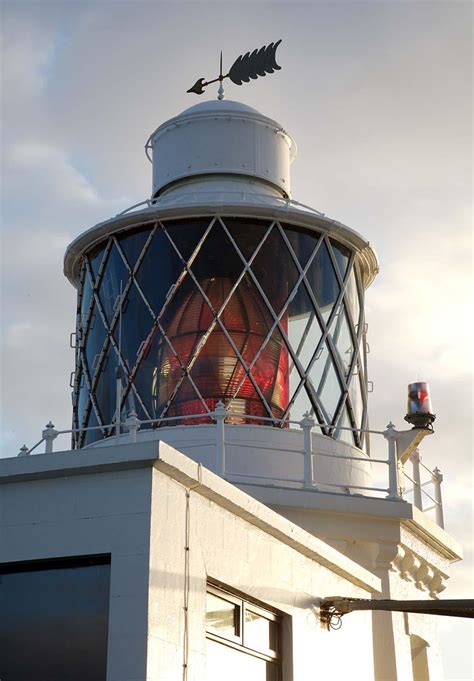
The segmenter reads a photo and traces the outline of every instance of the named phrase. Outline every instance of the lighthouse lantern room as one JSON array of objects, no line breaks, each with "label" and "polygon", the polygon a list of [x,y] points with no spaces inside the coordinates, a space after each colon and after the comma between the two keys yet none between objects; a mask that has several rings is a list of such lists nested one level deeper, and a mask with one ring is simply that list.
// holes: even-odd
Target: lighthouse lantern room
[{"label": "lighthouse lantern room", "polygon": [[68,247],[64,271],[78,290],[76,366],[74,385],[74,447],[85,447],[116,434],[115,420],[125,421],[130,412],[142,421],[141,432],[176,425],[208,424],[218,403],[226,405],[229,423],[263,425],[288,430],[306,414],[314,418],[322,434],[366,450],[367,404],[366,326],[364,314],[364,291],[377,273],[377,260],[369,244],[352,230],[291,199],[290,166],[296,155],[296,144],[280,124],[248,106],[227,100],[199,103],[161,125],[148,139],[146,150],[153,163],[153,197],[141,206],[86,231]]}]

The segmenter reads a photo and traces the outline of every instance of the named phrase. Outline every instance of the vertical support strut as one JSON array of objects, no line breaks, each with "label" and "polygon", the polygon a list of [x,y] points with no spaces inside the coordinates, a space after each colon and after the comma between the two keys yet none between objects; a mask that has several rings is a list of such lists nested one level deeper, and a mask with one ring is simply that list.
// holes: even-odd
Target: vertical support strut
[{"label": "vertical support strut", "polygon": [[423,510],[422,497],[421,483],[420,472],[420,454],[418,449],[415,449],[410,458],[412,464],[413,478],[414,490],[413,488],[414,496],[414,506],[420,510]]},{"label": "vertical support strut", "polygon": [[444,529],[444,518],[442,501],[441,484],[443,480],[443,476],[440,470],[436,467],[433,471],[432,475],[432,479],[434,484],[434,494],[436,507],[435,510],[436,517],[436,521],[439,526]]},{"label": "vertical support strut", "polygon": [[398,467],[397,442],[397,433],[392,422],[387,425],[387,429],[383,434],[388,443],[388,455],[389,477],[389,493],[386,498],[390,500],[400,501],[401,498],[399,490]]}]

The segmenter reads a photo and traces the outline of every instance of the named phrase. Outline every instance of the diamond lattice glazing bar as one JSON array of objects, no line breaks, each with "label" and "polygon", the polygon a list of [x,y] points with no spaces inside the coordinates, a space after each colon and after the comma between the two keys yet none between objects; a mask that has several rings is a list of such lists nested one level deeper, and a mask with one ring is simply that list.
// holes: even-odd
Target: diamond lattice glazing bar
[{"label": "diamond lattice glazing bar", "polygon": [[[242,423],[254,416],[269,416],[277,426],[286,427],[288,418],[300,419],[306,410],[314,414],[324,433],[347,439],[349,432],[340,428],[362,428],[365,423],[367,407],[363,330],[363,290],[354,255],[324,235],[304,232],[288,225],[266,221],[216,217],[205,220],[165,221],[155,223],[122,236],[112,236],[84,260],[78,300],[78,347],[74,396],[75,426],[110,424],[115,416],[115,370],[119,366],[123,379],[122,418],[133,407],[142,419],[160,419],[179,415],[183,424],[197,421],[186,417],[201,412],[205,421],[219,399],[224,399],[229,408],[242,414]],[[105,431],[94,434],[89,440],[109,434]],[[361,446],[359,434],[355,432],[354,443]],[[82,446],[87,442],[80,437],[75,444]]]}]

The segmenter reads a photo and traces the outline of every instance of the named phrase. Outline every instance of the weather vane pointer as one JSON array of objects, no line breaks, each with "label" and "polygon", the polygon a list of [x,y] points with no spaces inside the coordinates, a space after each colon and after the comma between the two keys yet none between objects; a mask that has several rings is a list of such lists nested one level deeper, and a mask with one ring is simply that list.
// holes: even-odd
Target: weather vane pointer
[{"label": "weather vane pointer", "polygon": [[281,39],[276,42],[247,53],[238,57],[231,67],[227,74],[223,76],[222,61],[222,51],[220,55],[220,69],[218,77],[208,81],[203,78],[199,78],[196,82],[187,92],[199,95],[204,94],[204,88],[213,83],[219,82],[218,99],[224,99],[224,89],[222,83],[224,79],[229,78],[235,84],[240,86],[244,82],[248,83],[252,79],[256,79],[260,76],[262,77],[282,68],[276,62],[276,51],[281,41]]}]

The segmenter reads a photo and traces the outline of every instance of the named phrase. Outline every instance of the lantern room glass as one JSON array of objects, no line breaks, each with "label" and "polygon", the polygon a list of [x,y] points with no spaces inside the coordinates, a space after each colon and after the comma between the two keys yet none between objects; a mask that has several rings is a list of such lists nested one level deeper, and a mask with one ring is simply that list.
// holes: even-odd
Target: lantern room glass
[{"label": "lantern room glass", "polygon": [[218,402],[223,401],[230,411],[229,421],[287,427],[310,412],[324,433],[363,446],[363,436],[356,430],[364,427],[367,401],[367,386],[363,353],[363,287],[356,259],[350,249],[327,236],[292,225],[266,220],[218,217],[159,221],[108,238],[84,257],[79,289],[77,333],[80,341],[76,357],[74,400],[75,427],[79,429],[98,425],[104,428],[76,435],[75,447],[81,447],[112,434],[116,410],[117,375],[121,383],[121,421],[133,410],[143,422],[142,428],[213,422],[210,415]]}]

